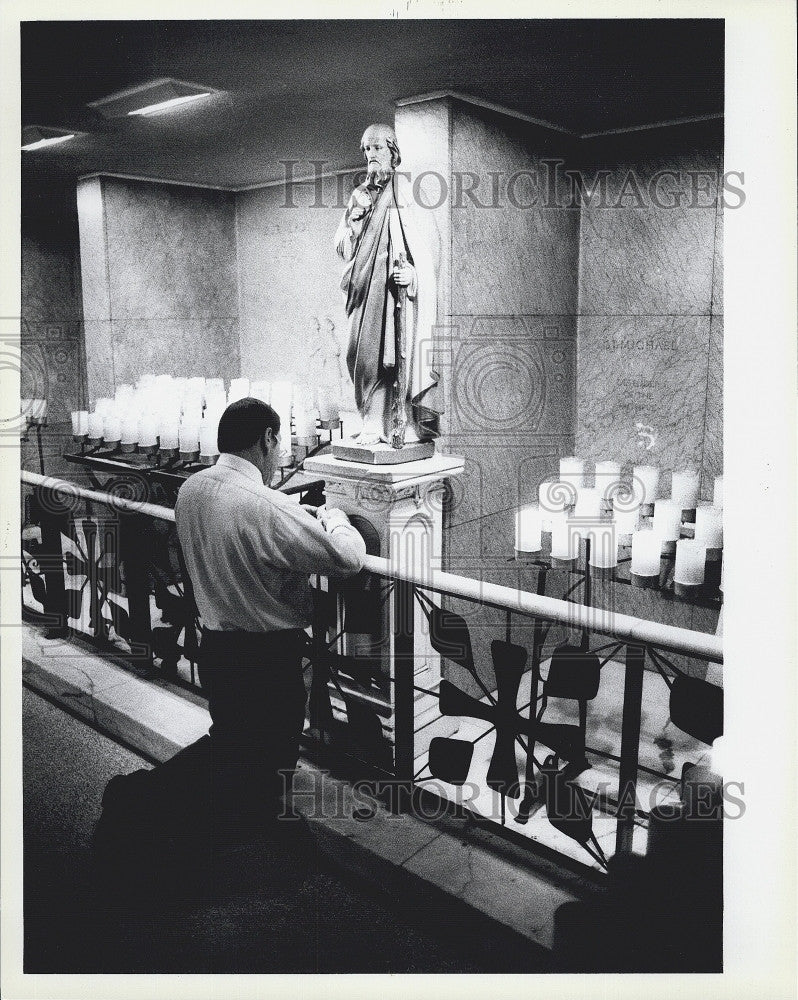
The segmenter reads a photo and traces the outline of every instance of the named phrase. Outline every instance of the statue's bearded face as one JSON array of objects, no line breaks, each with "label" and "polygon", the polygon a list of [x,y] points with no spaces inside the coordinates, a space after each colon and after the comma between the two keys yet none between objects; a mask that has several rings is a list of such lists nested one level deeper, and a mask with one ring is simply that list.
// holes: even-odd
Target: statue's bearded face
[{"label": "statue's bearded face", "polygon": [[388,178],[393,172],[392,152],[388,144],[388,137],[382,130],[370,129],[363,135],[362,146],[368,174],[380,178]]}]

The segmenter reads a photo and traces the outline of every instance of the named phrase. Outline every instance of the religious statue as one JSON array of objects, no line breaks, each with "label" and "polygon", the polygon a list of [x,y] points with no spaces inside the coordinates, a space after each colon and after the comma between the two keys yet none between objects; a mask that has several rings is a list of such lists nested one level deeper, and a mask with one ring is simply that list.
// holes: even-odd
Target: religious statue
[{"label": "religious statue", "polygon": [[354,189],[335,236],[336,252],[346,263],[341,284],[345,296],[349,328],[347,363],[363,425],[355,443],[366,446],[384,442],[399,450],[407,443],[430,440],[438,436],[438,419],[442,410],[439,376],[432,366],[432,340],[437,308],[435,271],[431,255],[412,220],[411,211],[398,199],[395,169],[402,160],[393,128],[382,123],[368,126],[360,142],[367,168],[367,179]]}]

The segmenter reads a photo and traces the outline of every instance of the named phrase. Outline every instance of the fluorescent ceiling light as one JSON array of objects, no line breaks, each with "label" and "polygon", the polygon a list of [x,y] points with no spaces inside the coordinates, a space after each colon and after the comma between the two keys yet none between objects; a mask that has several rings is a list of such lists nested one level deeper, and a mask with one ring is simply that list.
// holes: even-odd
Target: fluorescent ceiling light
[{"label": "fluorescent ceiling light", "polygon": [[22,129],[22,142],[21,149],[25,151],[31,151],[62,143],[68,140],[75,138],[75,134],[62,129],[58,129],[35,126],[28,126]]},{"label": "fluorescent ceiling light", "polygon": [[109,96],[90,102],[88,106],[95,109],[106,118],[116,119],[134,115],[147,116],[170,110],[218,92],[212,87],[190,83],[169,78],[160,78],[146,84],[120,91]]},{"label": "fluorescent ceiling light", "polygon": [[148,105],[140,109],[128,111],[127,115],[140,115],[144,116],[153,114],[189,103],[200,98],[210,96],[210,92],[204,92],[202,93],[185,95],[167,100],[154,104]]}]

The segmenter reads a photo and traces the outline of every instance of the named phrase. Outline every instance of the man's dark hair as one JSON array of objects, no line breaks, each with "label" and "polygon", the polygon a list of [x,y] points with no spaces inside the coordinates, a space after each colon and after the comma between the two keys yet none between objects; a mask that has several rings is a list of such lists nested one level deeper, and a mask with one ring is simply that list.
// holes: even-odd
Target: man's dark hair
[{"label": "man's dark hair", "polygon": [[219,421],[217,444],[220,453],[235,453],[246,450],[262,439],[267,428],[271,428],[276,436],[280,430],[280,418],[274,409],[266,403],[256,398],[247,397],[233,402],[226,408]]}]

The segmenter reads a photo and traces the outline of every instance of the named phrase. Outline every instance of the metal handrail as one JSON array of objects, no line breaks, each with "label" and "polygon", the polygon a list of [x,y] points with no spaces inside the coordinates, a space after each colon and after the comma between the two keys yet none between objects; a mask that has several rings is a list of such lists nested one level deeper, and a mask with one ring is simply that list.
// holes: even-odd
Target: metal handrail
[{"label": "metal handrail", "polygon": [[[531,617],[540,617],[576,628],[585,628],[643,646],[652,645],[674,652],[718,663],[723,663],[722,641],[718,636],[616,613],[611,614],[611,627],[597,620],[597,610],[561,600],[432,569],[424,573],[416,573],[378,556],[365,556],[364,569],[385,578],[404,581],[427,590],[484,604]],[[87,489],[67,481],[23,470],[21,474],[22,481],[30,485],[43,487],[70,496],[79,497],[129,512],[143,514],[171,522],[175,520],[174,510],[161,506]]]}]

